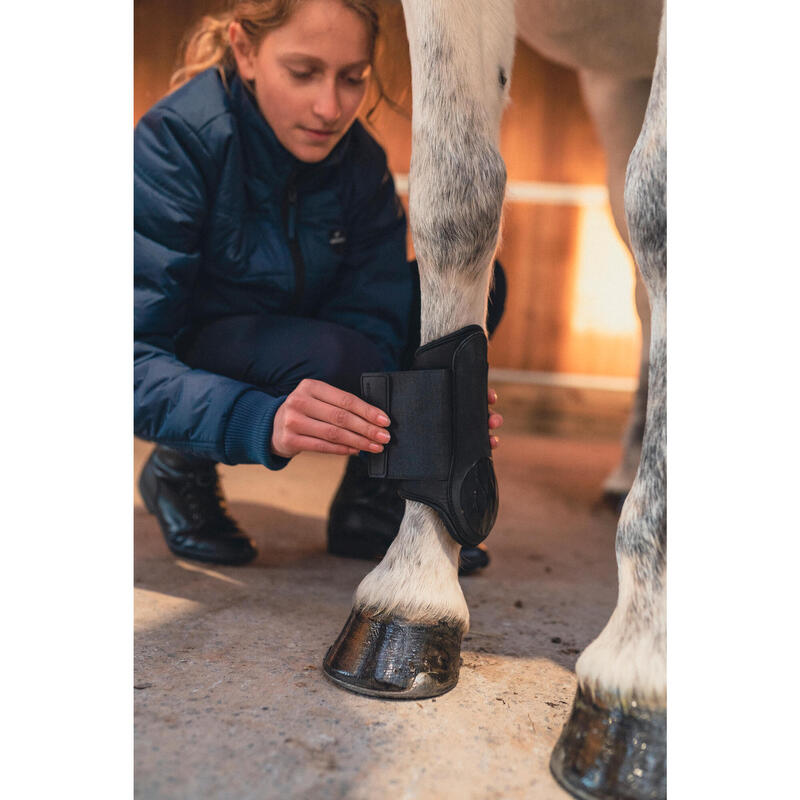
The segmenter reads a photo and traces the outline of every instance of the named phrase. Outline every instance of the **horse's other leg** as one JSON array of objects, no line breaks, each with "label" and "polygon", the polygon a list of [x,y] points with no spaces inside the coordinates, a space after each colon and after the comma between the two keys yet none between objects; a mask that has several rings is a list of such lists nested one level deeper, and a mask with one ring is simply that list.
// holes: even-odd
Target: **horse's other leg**
[{"label": "horse's other leg", "polygon": [[[605,152],[607,164],[607,180],[611,209],[617,230],[630,251],[631,247],[624,207],[625,172],[630,155],[642,127],[651,85],[651,77],[638,77],[624,78],[584,70],[579,72],[582,94]],[[638,382],[627,424],[622,439],[622,458],[603,483],[604,499],[618,511],[632,485],[640,459],[646,412],[650,338],[650,309],[646,288],[634,263],[636,308],[640,320],[642,336]]]},{"label": "horse's other leg", "polygon": [[649,358],[651,335],[651,313],[647,290],[639,270],[635,267],[635,304],[641,327],[641,343],[638,381],[627,423],[622,438],[622,456],[620,462],[604,481],[603,492],[605,501],[615,509],[619,511],[634,481],[640,460],[646,417],[649,377]]},{"label": "horse's other leg", "polygon": [[[499,127],[511,73],[515,33],[513,0],[403,0],[411,56],[413,97],[410,220],[421,280],[421,341],[423,345],[469,325],[485,326],[490,267],[497,245],[506,174],[498,149]],[[324,669],[330,679],[355,692],[389,697],[429,697],[452,689],[458,679],[461,637],[468,627],[468,609],[457,577],[459,548],[434,509],[409,499],[399,533],[380,564],[367,575],[357,589],[350,618],[325,659]],[[432,397],[429,403],[446,402]]]},{"label": "horse's other leg", "polygon": [[571,715],[552,756],[551,767],[556,778],[577,797],[652,799],[666,797],[666,158],[665,25],[662,17],[657,64],[643,129],[629,160],[625,192],[625,205],[633,250],[651,299],[652,321],[648,404],[641,463],[618,524],[616,545],[619,585],[618,604],[604,630],[580,657],[577,664],[578,690]]}]

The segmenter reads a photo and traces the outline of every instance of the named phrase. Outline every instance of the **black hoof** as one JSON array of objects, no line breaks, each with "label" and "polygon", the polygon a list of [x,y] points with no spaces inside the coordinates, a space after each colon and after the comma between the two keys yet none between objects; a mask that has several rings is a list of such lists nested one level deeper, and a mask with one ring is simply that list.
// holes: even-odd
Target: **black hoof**
[{"label": "black hoof", "polygon": [[365,695],[397,699],[416,699],[434,697],[445,693],[454,687],[458,681],[462,632],[455,625],[442,621],[434,625],[414,624],[401,619],[379,620],[360,612],[352,611],[340,635],[327,653],[323,663],[323,671],[330,680],[348,690]]},{"label": "black hoof", "polygon": [[579,688],[574,701],[571,715],[564,728],[550,760],[550,769],[557,781],[573,796],[582,800],[660,800],[666,797],[666,712],[649,710],[633,704],[625,711],[620,707],[610,707],[590,698]]}]

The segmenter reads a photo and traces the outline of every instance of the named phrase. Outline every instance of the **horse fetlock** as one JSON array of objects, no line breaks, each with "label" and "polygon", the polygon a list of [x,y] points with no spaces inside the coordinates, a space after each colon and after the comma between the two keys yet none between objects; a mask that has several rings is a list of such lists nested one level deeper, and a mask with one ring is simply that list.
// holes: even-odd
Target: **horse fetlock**
[{"label": "horse fetlock", "polygon": [[626,708],[634,704],[654,710],[664,710],[666,703],[666,616],[665,575],[659,574],[646,579],[647,571],[638,570],[634,559],[624,558],[620,561],[619,575],[620,585],[617,607],[600,635],[588,646],[578,660],[576,670],[579,685],[586,695],[607,704],[611,703]]},{"label": "horse fetlock", "polygon": [[552,755],[550,765],[554,777],[574,796],[586,800],[661,800],[666,797],[666,641],[664,575],[651,569],[654,562],[643,558],[641,553],[636,557],[620,557],[618,604],[605,628],[580,657],[576,666],[578,686],[571,713]]},{"label": "horse fetlock", "polygon": [[437,696],[453,688],[458,681],[461,639],[468,626],[468,610],[457,576],[460,547],[449,535],[432,510],[418,503],[408,501],[405,515],[398,534],[381,563],[366,576],[357,589],[351,614],[323,661],[323,669],[329,679],[344,688],[357,693],[395,699],[415,699]]},{"label": "horse fetlock", "polygon": [[584,652],[575,667],[579,685],[590,697],[619,705],[624,708],[634,704],[653,709],[664,709],[666,704],[666,655],[663,635],[644,634],[631,636],[629,631],[625,631],[623,636],[624,623],[619,622],[627,615],[615,613],[602,633]]},{"label": "horse fetlock", "polygon": [[362,581],[355,593],[354,608],[376,618],[385,620],[395,618],[428,625],[446,621],[464,633],[468,628],[469,612],[458,578],[458,563],[460,547],[451,537],[434,511],[423,504],[407,500],[406,512],[397,536],[390,546],[384,558]]}]

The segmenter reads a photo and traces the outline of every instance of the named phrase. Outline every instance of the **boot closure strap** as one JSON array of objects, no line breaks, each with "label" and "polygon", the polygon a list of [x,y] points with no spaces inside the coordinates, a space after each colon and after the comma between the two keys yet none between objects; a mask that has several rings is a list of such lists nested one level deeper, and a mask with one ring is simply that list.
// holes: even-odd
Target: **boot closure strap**
[{"label": "boot closure strap", "polygon": [[392,438],[381,454],[368,454],[368,472],[371,477],[398,479],[398,492],[402,497],[424,503],[437,511],[452,537],[463,546],[473,547],[486,538],[495,522],[498,506],[498,494],[488,433],[488,369],[486,336],[480,326],[472,325],[432,341],[417,350],[410,371],[362,374],[362,395],[366,401],[386,411],[392,421],[389,428]]}]

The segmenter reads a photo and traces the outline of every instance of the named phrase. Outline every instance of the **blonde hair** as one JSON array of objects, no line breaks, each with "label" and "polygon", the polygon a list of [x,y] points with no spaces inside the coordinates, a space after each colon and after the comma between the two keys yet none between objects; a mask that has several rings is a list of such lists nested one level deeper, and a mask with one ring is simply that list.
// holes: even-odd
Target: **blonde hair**
[{"label": "blonde hair", "polygon": [[[171,92],[201,72],[215,66],[227,86],[226,75],[236,70],[236,65],[228,34],[230,22],[238,22],[253,46],[258,47],[266,34],[286,23],[294,12],[305,0],[232,0],[228,10],[212,15],[206,15],[188,31],[181,45],[179,59],[180,65],[171,76],[169,87]],[[374,83],[378,91],[378,96],[366,116],[370,117],[382,99],[386,99],[394,107],[393,102],[387,98],[375,69],[375,59],[376,45],[380,29],[380,18],[378,10],[378,0],[338,0],[346,7],[358,14],[365,22],[369,39],[369,60],[373,67],[372,74]]]}]

